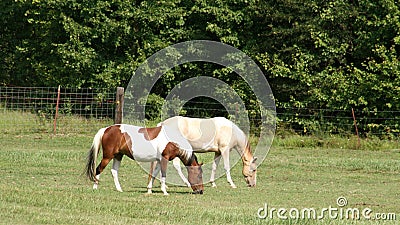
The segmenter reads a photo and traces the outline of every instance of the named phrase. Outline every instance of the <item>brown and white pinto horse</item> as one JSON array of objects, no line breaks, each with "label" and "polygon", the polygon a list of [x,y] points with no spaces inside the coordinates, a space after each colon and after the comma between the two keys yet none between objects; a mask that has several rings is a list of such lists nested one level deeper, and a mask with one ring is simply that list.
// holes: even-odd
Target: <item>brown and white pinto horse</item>
[{"label": "brown and white pinto horse", "polygon": [[[170,131],[163,126],[152,128],[146,128],[123,124],[119,124],[100,129],[95,136],[93,142],[92,146],[89,152],[86,167],[86,174],[89,179],[94,182],[93,189],[97,189],[99,179],[101,173],[111,160],[113,160],[113,165],[111,171],[117,191],[123,192],[118,180],[118,172],[123,156],[125,155],[134,160],[142,162],[157,162],[156,172],[158,173],[160,169],[162,174],[161,183],[161,189],[166,196],[167,194],[165,180],[168,161],[179,158],[188,170],[188,179],[194,194],[202,194],[204,190],[203,185],[201,164],[199,164],[190,146],[180,134],[168,134]],[[97,156],[102,145],[103,157],[96,169]],[[147,192],[151,193],[152,184],[149,184]],[[174,140],[170,140],[172,136]]]},{"label": "brown and white pinto horse", "polygon": [[[256,184],[256,163],[257,157],[253,157],[248,139],[243,131],[231,121],[223,117],[218,117],[206,119],[174,116],[158,124],[174,129],[187,139],[195,152],[197,153],[214,152],[215,154],[211,174],[210,181],[213,187],[216,187],[215,180],[215,175],[217,167],[222,156],[227,179],[233,189],[237,187],[233,182],[230,173],[229,157],[231,149],[236,149],[241,157],[243,164],[243,168],[242,173],[248,186],[253,188]],[[174,166],[185,183],[189,184],[186,179],[180,171],[179,161],[173,160]]]}]

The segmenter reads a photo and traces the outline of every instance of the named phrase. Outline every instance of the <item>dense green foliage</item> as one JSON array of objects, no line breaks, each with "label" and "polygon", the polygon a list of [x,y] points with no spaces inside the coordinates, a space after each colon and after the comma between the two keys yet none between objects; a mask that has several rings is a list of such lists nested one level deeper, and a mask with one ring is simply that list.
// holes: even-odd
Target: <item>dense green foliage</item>
[{"label": "dense green foliage", "polygon": [[[328,1],[310,0],[305,1],[291,0],[265,1],[254,0],[216,1],[202,0],[198,1],[176,0],[163,1],[99,0],[9,0],[0,2],[0,58],[0,85],[33,86],[98,87],[126,86],[138,65],[157,51],[169,45],[189,40],[204,39],[224,42],[243,51],[255,60],[263,70],[272,88],[278,106],[308,108],[333,108],[347,111],[352,108],[363,112],[400,111],[400,6],[397,1],[377,0],[353,1],[337,0]],[[179,68],[163,76],[163,83],[159,84],[154,92],[163,97],[178,82],[197,75],[213,76],[227,82],[245,98],[251,95],[244,82],[236,76],[214,65],[199,63]],[[251,99],[245,99],[246,103],[251,103]]]}]

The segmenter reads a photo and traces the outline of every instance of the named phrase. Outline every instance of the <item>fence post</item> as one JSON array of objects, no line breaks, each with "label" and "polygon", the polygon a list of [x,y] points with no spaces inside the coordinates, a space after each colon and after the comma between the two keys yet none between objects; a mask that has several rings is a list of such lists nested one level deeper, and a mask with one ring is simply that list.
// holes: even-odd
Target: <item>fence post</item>
[{"label": "fence post", "polygon": [[124,97],[124,88],[122,87],[117,87],[116,100],[115,119],[114,123],[117,124],[121,124],[122,122],[123,111]]},{"label": "fence post", "polygon": [[361,148],[360,147],[360,136],[359,136],[357,124],[355,115],[354,110],[352,107],[352,113],[354,124],[357,137],[357,149]]},{"label": "fence post", "polygon": [[60,85],[58,86],[57,97],[56,106],[56,110],[54,118],[53,127],[53,134],[56,135],[57,120],[59,108],[60,96]]}]

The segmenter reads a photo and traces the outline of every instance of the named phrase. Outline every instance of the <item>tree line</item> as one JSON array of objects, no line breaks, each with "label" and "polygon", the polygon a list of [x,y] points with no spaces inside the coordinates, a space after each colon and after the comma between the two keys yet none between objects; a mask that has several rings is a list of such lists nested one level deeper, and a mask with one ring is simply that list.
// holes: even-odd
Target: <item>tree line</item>
[{"label": "tree line", "polygon": [[[187,0],[147,1],[135,0],[8,0],[0,2],[0,58],[0,84],[11,86],[115,87],[127,85],[136,68],[148,57],[167,46],[189,40],[210,40],[223,42],[239,49],[251,57],[262,69],[272,89],[277,105],[281,107],[354,109],[365,112],[400,111],[400,57],[400,5],[398,1],[382,0],[331,0],[327,1],[313,0],[235,0],[231,1],[217,0],[205,0],[191,1]],[[245,98],[250,95],[248,88],[240,78],[218,66],[204,63],[192,63],[175,69],[163,76],[154,92],[155,98],[165,96],[177,83],[194,76],[212,76],[227,82]],[[251,98],[244,101],[251,102]]]}]

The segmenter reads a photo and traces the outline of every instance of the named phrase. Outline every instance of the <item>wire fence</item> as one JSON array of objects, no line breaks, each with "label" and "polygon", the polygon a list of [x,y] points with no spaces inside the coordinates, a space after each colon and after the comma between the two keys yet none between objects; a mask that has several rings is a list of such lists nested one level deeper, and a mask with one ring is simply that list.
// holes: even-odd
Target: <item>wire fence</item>
[{"label": "wire fence", "polygon": [[22,134],[35,132],[42,133],[59,133],[63,134],[93,132],[99,129],[99,127],[105,124],[112,124],[115,113],[115,90],[107,89],[71,88],[60,88],[59,92],[57,87],[0,87],[0,116],[1,120],[0,125],[4,133]]},{"label": "wire fence", "polygon": [[[61,88],[59,92],[57,87],[0,87],[0,127],[4,133],[9,133],[17,135],[33,133],[82,134],[92,134],[102,127],[113,124],[116,112],[116,89]],[[326,135],[332,134],[349,135],[356,134],[354,119],[361,136],[375,135],[384,138],[398,138],[400,134],[400,111],[354,111],[354,118],[351,110],[281,107],[276,108],[278,132],[291,132],[306,135]],[[234,111],[229,112],[217,102],[194,101],[184,105],[185,116],[204,117],[235,115]],[[261,121],[258,117],[249,118],[254,125]],[[155,105],[148,105],[149,110]]]},{"label": "wire fence", "polygon": [[280,122],[280,125],[297,133],[304,134],[357,134],[358,131],[361,137],[378,136],[382,138],[392,138],[399,137],[400,131],[399,120],[400,122],[400,111],[369,111],[353,110],[329,109],[299,108],[284,107],[286,108],[277,108],[277,116]]},{"label": "wire fence", "polygon": [[[360,111],[354,110],[354,116],[351,107],[349,110],[335,109],[298,108],[294,107],[276,107],[276,117],[278,132],[289,132],[304,135],[324,135],[328,134],[341,135],[355,135],[358,131],[360,136],[364,137],[373,136],[377,136],[383,138],[391,138],[400,137],[400,111]],[[206,108],[193,107],[189,106],[184,108],[188,116],[200,117],[203,115],[221,115],[226,116],[229,114],[234,116],[237,112],[224,109],[219,103],[206,103],[210,106]],[[254,124],[258,124],[260,118],[254,117],[249,118]],[[195,104],[204,105],[204,102],[194,102]]]}]

